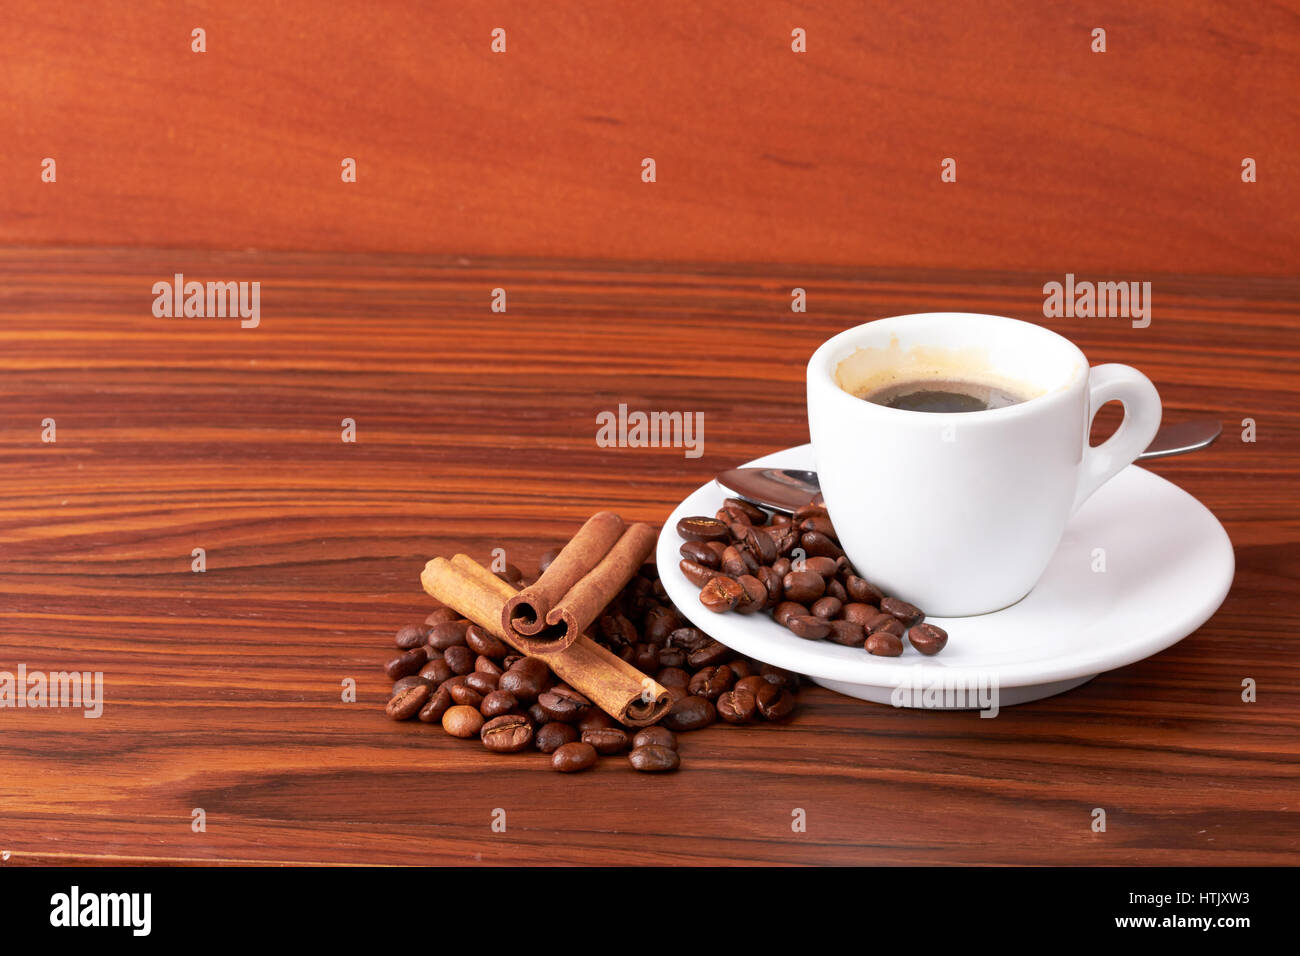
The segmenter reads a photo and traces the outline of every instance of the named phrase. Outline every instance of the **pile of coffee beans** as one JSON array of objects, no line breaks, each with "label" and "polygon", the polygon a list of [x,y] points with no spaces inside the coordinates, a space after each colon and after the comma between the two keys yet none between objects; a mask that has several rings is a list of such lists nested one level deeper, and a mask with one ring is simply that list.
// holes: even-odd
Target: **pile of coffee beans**
[{"label": "pile of coffee beans", "polygon": [[[737,725],[784,720],[794,711],[799,676],[739,655],[690,625],[668,599],[653,565],[647,563],[603,612],[589,636],[664,686],[672,698],[672,706],[658,724],[636,730],[623,727],[575,689],[560,681],[541,659],[522,655],[446,606],[435,609],[422,624],[402,627],[395,636],[399,653],[386,663],[386,675],[395,682],[385,710],[389,718],[438,724],[452,737],[478,739],[490,752],[508,754],[536,750],[548,755],[555,771],[571,773],[590,769],[604,756],[626,755],[631,767],[640,772],[669,772],[679,767],[677,734],[706,727],[718,721]],[[497,575],[519,589],[528,585],[518,568],[508,565]],[[559,551],[544,554],[537,573],[541,574]]]},{"label": "pile of coffee beans", "polygon": [[924,622],[924,613],[912,604],[888,596],[857,573],[843,552],[826,509],[816,500],[790,515],[769,513],[739,498],[728,498],[714,517],[689,517],[679,520],[676,531],[682,537],[680,570],[700,591],[700,602],[712,612],[749,614],[769,610],[775,620],[800,638],[863,648],[870,654],[894,658],[905,653],[904,637],[921,655],[939,654],[949,639],[944,629]]}]

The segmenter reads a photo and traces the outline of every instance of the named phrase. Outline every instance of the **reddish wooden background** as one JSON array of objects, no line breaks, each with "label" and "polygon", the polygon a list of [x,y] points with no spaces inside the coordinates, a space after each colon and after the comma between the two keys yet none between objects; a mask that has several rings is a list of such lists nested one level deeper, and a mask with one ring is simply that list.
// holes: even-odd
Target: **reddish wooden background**
[{"label": "reddish wooden background", "polygon": [[[1054,274],[1107,269],[1106,278],[1149,278],[1149,273],[1294,274],[1300,213],[1295,162],[1300,143],[1300,7],[1287,3],[979,2],[802,5],[788,2],[367,2],[328,6],[294,0],[238,4],[144,0],[127,4],[8,0],[0,43],[0,243],[353,250],[1045,270]],[[49,155],[58,162],[58,185],[40,183],[40,161]],[[497,25],[507,29],[508,53],[490,53],[489,33]],[[1248,155],[1259,162],[1259,182],[1242,184],[1239,164]],[[359,182],[340,183],[341,158],[358,159]],[[942,158],[958,159],[958,183],[940,183]],[[791,53],[790,30],[808,30],[808,53]],[[1108,30],[1108,53],[1091,53],[1091,29]],[[206,28],[208,53],[190,52],[190,31]],[[640,161],[656,158],[658,183],[640,182]]]}]

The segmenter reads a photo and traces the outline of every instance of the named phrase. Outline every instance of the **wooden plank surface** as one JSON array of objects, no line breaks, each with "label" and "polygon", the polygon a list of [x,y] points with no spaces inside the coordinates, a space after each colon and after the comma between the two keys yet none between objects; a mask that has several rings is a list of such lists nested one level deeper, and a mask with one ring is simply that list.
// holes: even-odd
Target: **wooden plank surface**
[{"label": "wooden plank surface", "polygon": [[[36,862],[211,861],[371,863],[1297,863],[1300,859],[1296,801],[1300,715],[1297,593],[1300,281],[1156,275],[1154,322],[1144,330],[1117,319],[1043,320],[1042,274],[278,253],[0,248],[0,670],[103,670],[106,685],[103,717],[58,710],[0,710],[0,847],[7,865]],[[427,557],[462,549],[484,560],[495,545],[524,568],[602,506],[654,523],[718,469],[807,439],[802,386],[805,359],[829,334],[869,317],[950,307],[1032,318],[1074,338],[1092,359],[1139,365],[1160,387],[1168,418],[1216,415],[1227,430],[1211,450],[1151,466],[1207,503],[1236,544],[1238,576],[1225,605],[1209,624],[1170,650],[1053,699],[1005,710],[993,721],[972,714],[900,711],[809,689],[789,726],[715,727],[683,737],[684,770],[663,778],[639,776],[613,758],[585,777],[561,777],[540,756],[497,757],[422,725],[392,723],[382,715],[392,631],[426,613],[417,575]],[[194,278],[262,282],[262,325],[249,330],[230,319],[155,319],[151,285],[178,272]],[[679,449],[599,449],[594,416],[623,402],[634,408],[704,412],[704,456],[689,461]],[[791,286],[809,289],[808,315],[788,311]],[[489,311],[491,288],[508,289],[508,313]],[[1258,702],[1240,701],[1241,678],[1258,680]],[[357,444],[340,442],[342,418],[357,420]],[[1092,808],[1107,809],[1108,832],[1091,832]],[[207,549],[207,573],[190,572],[194,547]],[[359,682],[358,703],[339,700],[346,677]],[[41,442],[43,418],[57,420],[57,442]],[[1242,419],[1257,421],[1258,441],[1241,442]],[[493,809],[507,810],[507,832],[490,830]],[[794,809],[807,811],[807,833],[791,832]],[[206,811],[207,832],[191,832],[193,809]]]},{"label": "wooden plank surface", "polygon": [[[918,4],[911,0],[806,4],[784,0],[656,3],[370,0],[322,9],[308,0],[97,3],[8,0],[0,33],[0,243],[389,251],[555,257],[873,264],[969,269],[1107,270],[1106,279],[1148,279],[1151,272],[1293,275],[1300,207],[1294,164],[1300,145],[1300,9],[1294,0],[1246,4],[1220,0],[1141,4],[1119,0]],[[341,182],[341,161],[357,160],[357,182]],[[807,53],[791,51],[794,28],[807,30]],[[41,162],[57,161],[57,183],[41,182]],[[944,158],[957,161],[956,183],[939,179]],[[645,157],[657,161],[657,182],[640,181]],[[506,29],[506,53],[489,49],[495,27]],[[1257,183],[1240,180],[1246,157],[1257,161]],[[206,29],[206,53],[190,49],[194,28]],[[1091,51],[1096,28],[1107,30],[1106,53]]]}]

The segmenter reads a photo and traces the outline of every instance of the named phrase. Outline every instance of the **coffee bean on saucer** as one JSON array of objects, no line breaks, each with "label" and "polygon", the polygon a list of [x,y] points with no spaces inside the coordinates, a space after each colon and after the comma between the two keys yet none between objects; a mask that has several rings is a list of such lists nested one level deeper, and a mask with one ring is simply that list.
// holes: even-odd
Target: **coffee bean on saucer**
[{"label": "coffee bean on saucer", "polygon": [[579,733],[575,727],[569,724],[557,722],[548,722],[540,726],[534,736],[535,747],[544,753],[551,754],[565,744],[577,741],[579,737]]},{"label": "coffee bean on saucer", "polygon": [[869,635],[883,631],[901,638],[905,630],[904,625],[895,616],[885,613],[878,613],[862,624]]},{"label": "coffee bean on saucer", "polygon": [[741,614],[750,614],[762,609],[767,602],[768,596],[768,590],[761,580],[752,575],[746,574],[736,578],[742,589],[742,595],[736,604],[735,611]]},{"label": "coffee bean on saucer", "polygon": [[406,720],[415,716],[421,709],[427,701],[431,692],[428,683],[421,682],[407,687],[391,698],[386,705],[386,715],[395,720]]},{"label": "coffee bean on saucer", "polygon": [[824,595],[826,585],[825,578],[814,572],[805,570],[789,572],[783,580],[784,593],[787,600],[803,604],[808,604]]},{"label": "coffee bean on saucer", "polygon": [[716,718],[716,710],[712,702],[702,697],[690,695],[674,702],[662,721],[663,726],[674,732],[684,732],[699,729],[713,723]]},{"label": "coffee bean on saucer", "polygon": [[834,643],[846,646],[863,646],[867,634],[861,625],[847,620],[833,620],[827,622],[831,630],[826,638]]},{"label": "coffee bean on saucer", "polygon": [[797,636],[809,640],[819,640],[825,638],[831,631],[829,624],[821,618],[810,615],[792,615],[786,619],[785,626]]},{"label": "coffee bean on saucer", "polygon": [[729,577],[737,578],[747,574],[752,575],[758,571],[759,563],[747,547],[732,545],[725,550],[721,559],[720,568],[723,574]]},{"label": "coffee bean on saucer", "polygon": [[691,540],[710,541],[720,541],[729,540],[731,536],[730,528],[724,523],[714,518],[700,516],[696,517],[685,517],[679,520],[676,526],[676,530],[680,537]]},{"label": "coffee bean on saucer", "polygon": [[773,614],[774,620],[783,626],[785,626],[789,617],[797,615],[807,615],[810,613],[808,608],[802,604],[787,600],[782,602],[775,607]]},{"label": "coffee bean on saucer", "polygon": [[588,730],[581,733],[581,741],[592,746],[600,755],[611,755],[621,753],[628,748],[628,737],[626,732],[620,728],[614,727]]},{"label": "coffee bean on saucer", "polygon": [[745,536],[745,543],[747,548],[755,557],[760,565],[768,565],[777,558],[778,552],[776,544],[772,537],[759,529],[750,528]]},{"label": "coffee bean on saucer", "polygon": [[862,626],[881,613],[878,608],[870,604],[851,602],[843,605],[841,611],[841,618],[845,620]]},{"label": "coffee bean on saucer", "polygon": [[854,574],[850,574],[845,579],[844,584],[851,599],[855,602],[878,605],[884,597],[883,592],[866,580]]},{"label": "coffee bean on saucer", "polygon": [[677,746],[676,736],[669,730],[661,726],[656,725],[640,729],[633,737],[631,744],[634,749],[649,745],[661,746],[676,750]]},{"label": "coffee bean on saucer", "polygon": [[552,753],[552,767],[559,772],[572,773],[586,770],[594,766],[598,760],[598,753],[590,744],[579,742],[571,742],[562,745]]},{"label": "coffee bean on saucer", "polygon": [[842,603],[847,602],[848,598],[847,592],[842,583],[837,577],[832,577],[827,579],[826,584],[826,595],[834,598]]},{"label": "coffee bean on saucer", "polygon": [[483,717],[475,707],[464,705],[457,705],[449,708],[442,716],[442,726],[447,733],[455,737],[466,738],[472,737],[478,734],[484,723]]},{"label": "coffee bean on saucer", "polygon": [[764,586],[767,592],[766,599],[764,603],[765,608],[774,608],[784,600],[783,575],[779,574],[771,567],[760,567],[757,577]]},{"label": "coffee bean on saucer", "polygon": [[895,657],[900,656],[904,649],[901,639],[895,634],[884,631],[876,631],[867,638],[865,646],[867,652],[876,656]]},{"label": "coffee bean on saucer", "polygon": [[428,659],[426,654],[422,648],[418,647],[403,652],[387,662],[385,669],[387,676],[393,681],[418,673]]},{"label": "coffee bean on saucer", "polygon": [[737,497],[729,497],[724,500],[724,506],[744,513],[754,525],[761,524],[767,521],[768,515],[762,509],[750,502]]},{"label": "coffee bean on saucer", "polygon": [[885,597],[880,604],[882,612],[892,615],[907,627],[920,623],[924,617],[924,613],[913,604],[890,597]]},{"label": "coffee bean on saucer", "polygon": [[704,588],[712,578],[718,574],[717,570],[688,558],[683,558],[679,563],[679,569],[691,584],[698,588]]},{"label": "coffee bean on saucer", "polygon": [[928,623],[912,625],[907,635],[910,642],[920,653],[929,656],[939,653],[946,645],[948,638],[947,632],[935,625]]},{"label": "coffee bean on saucer", "polygon": [[835,575],[837,568],[836,562],[831,558],[822,556],[806,557],[804,561],[803,569],[818,574],[824,578],[829,578]]},{"label": "coffee bean on saucer", "polygon": [[720,565],[721,561],[719,556],[702,542],[690,540],[682,543],[679,550],[682,557],[704,567],[716,570]]},{"label": "coffee bean on saucer", "polygon": [[488,750],[500,753],[516,753],[526,749],[530,746],[533,736],[533,728],[527,717],[520,715],[504,715],[493,718],[482,725],[480,732],[480,738]]},{"label": "coffee bean on saucer", "polygon": [[818,599],[812,605],[810,610],[813,616],[828,620],[836,617],[844,606],[842,601],[837,598],[828,595]]},{"label": "coffee bean on saucer", "polygon": [[675,770],[680,766],[680,757],[676,750],[652,744],[635,749],[629,755],[629,761],[633,768],[641,772],[667,772]]},{"label": "coffee bean on saucer", "polygon": [[396,646],[402,650],[409,650],[424,644],[427,636],[427,628],[416,625],[408,625],[399,629],[396,634]]},{"label": "coffee bean on saucer", "polygon": [[738,582],[731,577],[718,575],[711,578],[701,590],[700,595],[700,600],[704,607],[716,613],[723,613],[734,609],[745,591]]},{"label": "coffee bean on saucer", "polygon": [[817,531],[805,531],[800,538],[800,544],[808,556],[825,556],[834,559],[840,557],[843,553],[842,549],[836,544],[834,540],[824,533]]}]

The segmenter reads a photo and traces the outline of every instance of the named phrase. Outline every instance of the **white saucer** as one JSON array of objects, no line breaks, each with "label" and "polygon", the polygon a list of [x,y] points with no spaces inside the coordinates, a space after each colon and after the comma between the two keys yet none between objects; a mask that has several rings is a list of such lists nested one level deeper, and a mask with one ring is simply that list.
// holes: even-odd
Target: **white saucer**
[{"label": "white saucer", "polygon": [[[741,654],[808,676],[829,689],[865,700],[907,706],[990,709],[985,701],[956,695],[941,699],[933,687],[996,688],[996,707],[1028,702],[1072,689],[1102,672],[1134,663],[1167,648],[1197,629],[1219,608],[1231,585],[1235,566],[1232,544],[1216,517],[1191,495],[1155,474],[1131,465],[1097,491],[1072,519],[1046,572],[1028,596],[1009,608],[976,617],[929,619],[949,633],[948,647],[934,657],[923,657],[905,641],[905,654],[896,658],[875,657],[861,649],[799,638],[764,614],[714,614],[700,605],[697,589],[679,571],[681,540],[674,529],[680,517],[715,514],[727,494],[712,481],[687,497],[665,522],[657,546],[658,573],[672,601],[698,627]],[[816,468],[810,444],[758,458],[749,465],[801,469]]]}]

